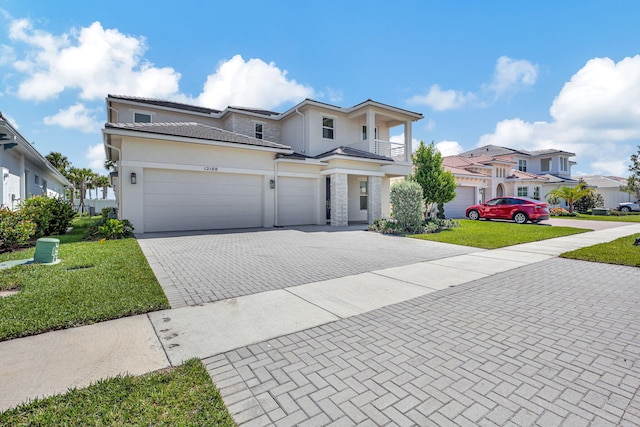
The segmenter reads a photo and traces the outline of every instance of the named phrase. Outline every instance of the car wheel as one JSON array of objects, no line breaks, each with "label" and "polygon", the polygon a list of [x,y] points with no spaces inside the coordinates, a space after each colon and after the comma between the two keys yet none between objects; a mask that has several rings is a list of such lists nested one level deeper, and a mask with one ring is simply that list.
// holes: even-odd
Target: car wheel
[{"label": "car wheel", "polygon": [[468,218],[472,220],[478,220],[480,217],[479,212],[476,210],[471,210],[468,214]]},{"label": "car wheel", "polygon": [[620,208],[620,211],[623,212],[630,212],[631,210],[632,209],[628,206],[624,206]]},{"label": "car wheel", "polygon": [[523,224],[527,222],[528,220],[528,218],[526,214],[522,212],[517,212],[514,216],[513,218],[516,223],[519,224]]}]

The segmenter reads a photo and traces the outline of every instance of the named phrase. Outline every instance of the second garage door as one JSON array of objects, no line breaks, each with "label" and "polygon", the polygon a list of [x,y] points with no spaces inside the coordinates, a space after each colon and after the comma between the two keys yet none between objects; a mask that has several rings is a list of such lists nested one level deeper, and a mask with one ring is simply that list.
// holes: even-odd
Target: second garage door
[{"label": "second garage door", "polygon": [[464,218],[465,216],[466,208],[474,204],[475,204],[475,187],[458,186],[456,189],[456,197],[450,202],[445,204],[445,216],[448,218]]},{"label": "second garage door", "polygon": [[285,177],[280,177],[278,181],[278,224],[283,226],[290,225],[299,225],[316,224],[317,220],[318,200],[317,179]]},{"label": "second garage door", "polygon": [[257,175],[231,174],[147,169],[144,173],[144,232],[262,227],[263,217],[262,177]]}]

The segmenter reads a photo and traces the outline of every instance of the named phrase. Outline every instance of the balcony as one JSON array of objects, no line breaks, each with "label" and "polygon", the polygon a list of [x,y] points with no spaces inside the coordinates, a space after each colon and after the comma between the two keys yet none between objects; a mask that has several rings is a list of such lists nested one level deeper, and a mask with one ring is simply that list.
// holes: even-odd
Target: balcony
[{"label": "balcony", "polygon": [[379,140],[375,139],[375,154],[376,154],[392,158],[394,161],[401,162],[405,162],[405,144],[401,143]]}]

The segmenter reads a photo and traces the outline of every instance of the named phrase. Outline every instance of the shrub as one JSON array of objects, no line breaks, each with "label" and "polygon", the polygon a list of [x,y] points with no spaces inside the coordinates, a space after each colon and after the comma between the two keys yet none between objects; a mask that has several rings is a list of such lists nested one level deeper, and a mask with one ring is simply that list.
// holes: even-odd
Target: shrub
[{"label": "shrub", "polygon": [[88,230],[88,237],[93,238],[98,237],[108,239],[108,240],[132,237],[134,228],[133,227],[129,220],[122,220],[110,218],[101,218],[92,225]]},{"label": "shrub", "polygon": [[60,198],[51,198],[44,196],[35,196],[27,199],[20,204],[20,210],[24,215],[29,217],[35,222],[36,226],[35,236],[38,237],[56,234],[65,234],[68,227],[70,227],[73,219],[75,216],[75,212],[71,203]]},{"label": "shrub", "polygon": [[399,229],[409,233],[417,231],[421,227],[424,209],[424,203],[422,187],[417,182],[411,181],[402,181],[392,185],[390,193],[390,199],[393,211],[392,216],[397,221]]},{"label": "shrub", "polygon": [[[413,232],[413,234],[423,234],[436,233],[446,229],[454,228],[460,226],[460,222],[450,219],[446,219],[430,218],[421,223]],[[374,223],[369,226],[369,230],[379,232],[384,234],[401,235],[410,234],[394,219],[386,219],[382,218],[374,221]]]},{"label": "shrub", "polygon": [[106,207],[101,209],[101,216],[104,218],[117,219],[117,209],[113,207]]},{"label": "shrub", "polygon": [[570,212],[567,210],[561,207],[555,207],[550,209],[550,215],[553,216],[567,216],[572,217],[579,216],[579,214],[575,212]]},{"label": "shrub", "polygon": [[36,223],[24,212],[20,211],[12,211],[3,207],[0,211],[0,251],[2,252],[18,250],[21,247],[26,246],[35,235],[37,227]]}]

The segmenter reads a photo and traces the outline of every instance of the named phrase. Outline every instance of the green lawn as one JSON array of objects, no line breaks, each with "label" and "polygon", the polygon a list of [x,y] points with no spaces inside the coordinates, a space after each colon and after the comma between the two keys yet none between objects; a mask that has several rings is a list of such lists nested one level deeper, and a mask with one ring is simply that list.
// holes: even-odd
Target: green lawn
[{"label": "green lawn", "polygon": [[138,377],[127,376],[98,381],[87,388],[71,390],[64,394],[37,400],[7,411],[0,413],[0,426],[38,426],[53,425],[78,426],[235,426],[218,392],[201,362],[193,358],[181,366],[165,372],[157,372]]},{"label": "green lawn", "polygon": [[408,236],[419,239],[490,249],[499,248],[523,243],[582,233],[590,230],[565,227],[556,227],[534,224],[518,224],[507,222],[460,220],[461,226],[437,233]]},{"label": "green lawn", "polygon": [[[102,243],[97,241],[83,241],[86,229],[95,220],[83,218],[75,221],[73,233],[60,237],[59,257],[62,261],[55,265],[23,265],[0,271],[0,290],[19,289],[19,294],[0,299],[0,341],[60,329],[68,328],[168,308],[168,302],[148,263],[135,239],[110,240]],[[34,252],[33,248],[18,252],[0,254],[0,262],[10,260],[32,258]]]},{"label": "green lawn", "polygon": [[556,216],[550,218],[555,219],[559,219],[582,220],[610,221],[615,222],[640,222],[640,214],[630,214],[617,216],[611,215],[606,216],[604,215],[597,215],[581,214],[577,217],[562,216],[554,217]]},{"label": "green lawn", "polygon": [[640,233],[635,235],[623,237],[611,242],[599,244],[583,248],[573,251],[561,254],[561,257],[595,262],[640,267],[640,247],[632,245],[636,238],[640,237]]}]

